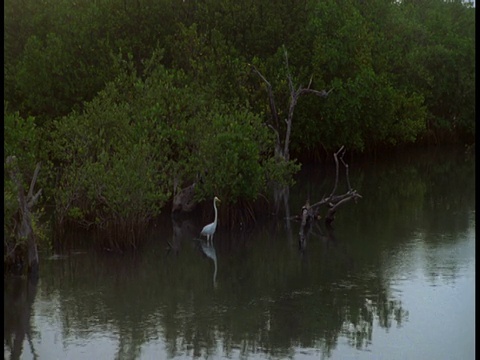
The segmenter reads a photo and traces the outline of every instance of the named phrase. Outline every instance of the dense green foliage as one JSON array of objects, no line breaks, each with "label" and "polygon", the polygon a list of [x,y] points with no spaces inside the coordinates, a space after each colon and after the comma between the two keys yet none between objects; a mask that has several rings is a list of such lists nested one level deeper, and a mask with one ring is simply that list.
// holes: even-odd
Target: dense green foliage
[{"label": "dense green foliage", "polygon": [[[213,1],[147,0],[128,2],[116,0],[88,1],[7,1],[4,5],[4,54],[5,156],[17,154],[27,182],[37,160],[44,164],[40,181],[47,199],[54,203],[56,223],[74,222],[88,226],[122,225],[128,230],[158,214],[179,187],[198,181],[197,200],[211,198],[214,193],[233,206],[240,201],[252,202],[265,193],[270,180],[288,182],[298,167],[294,161],[287,163],[274,156],[275,135],[266,125],[271,117],[264,85],[248,64],[254,64],[271,83],[281,120],[287,115],[290,96],[282,48],[288,49],[290,74],[296,86],[311,84],[312,89],[333,89],[328,98],[320,102],[316,96],[303,96],[297,104],[291,142],[293,159],[336,150],[340,144],[357,151],[420,141],[474,141],[475,8],[461,1],[327,1],[309,0],[298,2],[268,1]],[[5,178],[5,219],[13,208],[9,183]]]}]

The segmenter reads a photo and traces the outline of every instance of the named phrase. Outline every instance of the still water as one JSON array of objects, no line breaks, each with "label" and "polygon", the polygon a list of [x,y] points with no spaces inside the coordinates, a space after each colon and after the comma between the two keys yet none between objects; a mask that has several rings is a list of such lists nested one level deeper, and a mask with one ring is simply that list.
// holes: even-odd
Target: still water
[{"label": "still water", "polygon": [[[322,222],[313,228],[303,252],[298,247],[299,222],[285,219],[285,214],[298,214],[307,197],[314,203],[332,190],[335,171],[331,168],[305,167],[281,204],[279,214],[245,231],[218,230],[212,247],[195,240],[203,224],[195,217],[177,223],[167,216],[153,228],[145,246],[135,254],[124,255],[99,253],[79,247],[65,254],[43,254],[38,282],[8,277],[4,285],[4,359],[358,359],[475,359],[475,159],[461,150],[405,153],[365,162],[350,160],[350,183],[364,197],[357,203],[348,203],[337,212],[334,231],[328,231]],[[346,179],[342,177],[338,191],[343,193]]]}]

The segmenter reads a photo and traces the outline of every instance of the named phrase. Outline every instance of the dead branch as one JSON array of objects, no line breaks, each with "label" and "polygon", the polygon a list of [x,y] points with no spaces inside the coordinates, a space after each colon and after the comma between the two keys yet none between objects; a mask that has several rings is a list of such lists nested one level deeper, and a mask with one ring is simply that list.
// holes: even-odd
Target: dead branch
[{"label": "dead branch", "polygon": [[252,69],[261,79],[267,86],[267,91],[270,109],[274,124],[269,126],[275,133],[277,137],[277,142],[275,148],[276,155],[281,155],[285,160],[289,161],[289,147],[292,128],[294,111],[300,96],[306,94],[313,94],[321,97],[326,98],[333,89],[333,88],[328,91],[311,89],[310,87],[312,83],[312,76],[306,88],[300,85],[296,90],[294,85],[292,75],[289,68],[288,61],[288,54],[286,48],[284,47],[285,64],[287,72],[287,77],[290,94],[290,99],[288,109],[288,114],[286,119],[284,119],[286,125],[285,136],[283,142],[283,151],[282,149],[282,145],[280,141],[280,124],[279,117],[271,84],[259,70],[254,65],[250,64],[249,65]]},{"label": "dead branch", "polygon": [[331,198],[334,194],[337,188],[339,175],[339,171],[338,156],[341,151],[343,151],[344,147],[343,145],[335,154],[334,152],[334,158],[336,166],[336,172],[335,183],[332,191],[330,195]]},{"label": "dead branch", "polygon": [[345,162],[343,158],[345,153],[345,151],[343,151],[340,157],[340,159],[345,168],[346,174],[346,178],[348,189],[348,191],[352,191],[352,188],[350,184],[349,175],[349,165]]},{"label": "dead branch", "polygon": [[272,87],[270,83],[263,75],[254,65],[250,64],[250,66],[255,73],[264,81],[267,87],[267,92],[269,99],[269,104],[271,112],[271,114],[274,120],[274,125],[278,128],[279,124],[278,113],[273,92]]},{"label": "dead branch", "polygon": [[[332,191],[328,197],[323,196],[321,200],[310,206],[308,199],[302,208],[300,217],[301,221],[300,234],[300,241],[301,243],[305,241],[305,236],[312,222],[320,217],[320,207],[325,204],[328,208],[325,218],[326,225],[331,227],[331,225],[335,218],[335,215],[340,206],[341,206],[352,200],[356,201],[362,197],[358,192],[351,187],[348,170],[349,170],[348,164],[344,161],[345,147],[341,146],[339,150],[333,154],[334,157],[336,168],[335,182]],[[336,195],[336,193],[338,186],[340,165],[338,160],[339,158],[345,168],[348,190],[344,194]]]},{"label": "dead branch", "polygon": [[27,197],[27,199],[32,199],[33,195],[33,190],[37,180],[38,174],[40,170],[41,166],[41,165],[40,161],[36,166],[30,185],[29,191]]},{"label": "dead branch", "polygon": [[41,196],[42,190],[43,189],[39,189],[39,190],[34,196],[29,199],[28,204],[27,204],[29,208],[32,208],[35,204],[40,196]]},{"label": "dead branch", "polygon": [[335,216],[335,214],[339,206],[344,204],[352,199],[355,200],[363,197],[355,191],[353,191],[353,192],[339,201],[334,205],[330,207],[325,218],[327,220],[325,220],[327,224],[331,224],[334,220]]}]

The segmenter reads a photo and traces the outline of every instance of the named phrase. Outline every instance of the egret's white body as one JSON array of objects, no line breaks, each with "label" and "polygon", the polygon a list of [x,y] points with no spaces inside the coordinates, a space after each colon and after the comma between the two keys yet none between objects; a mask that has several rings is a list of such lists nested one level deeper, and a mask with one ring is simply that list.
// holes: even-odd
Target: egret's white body
[{"label": "egret's white body", "polygon": [[214,222],[209,224],[205,226],[204,227],[201,232],[200,235],[205,236],[207,237],[207,241],[211,241],[216,230],[217,225],[218,213],[216,203],[221,201],[218,197],[215,197],[213,201],[215,213],[215,217]]}]

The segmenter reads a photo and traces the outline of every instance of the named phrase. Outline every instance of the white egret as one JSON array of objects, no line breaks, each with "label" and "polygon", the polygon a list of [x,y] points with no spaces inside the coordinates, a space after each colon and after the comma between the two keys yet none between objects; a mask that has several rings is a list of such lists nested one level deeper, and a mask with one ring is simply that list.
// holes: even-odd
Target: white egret
[{"label": "white egret", "polygon": [[216,230],[217,225],[218,213],[216,204],[221,202],[219,198],[215,196],[213,201],[215,213],[215,217],[214,222],[207,225],[205,225],[200,234],[207,237],[207,241],[211,241]]}]

